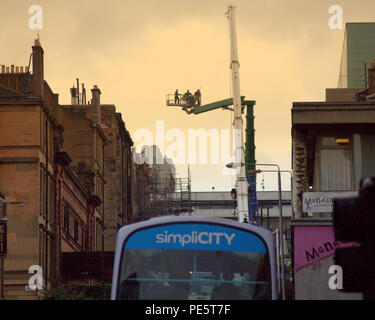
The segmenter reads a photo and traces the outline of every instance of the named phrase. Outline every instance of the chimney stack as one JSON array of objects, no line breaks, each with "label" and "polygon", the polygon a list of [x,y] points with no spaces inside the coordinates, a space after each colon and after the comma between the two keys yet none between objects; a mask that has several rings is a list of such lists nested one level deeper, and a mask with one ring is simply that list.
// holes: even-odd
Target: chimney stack
[{"label": "chimney stack", "polygon": [[371,67],[368,70],[368,94],[370,95],[375,93],[375,59],[373,63],[372,61]]},{"label": "chimney stack", "polygon": [[39,97],[43,98],[44,94],[44,52],[41,46],[39,39],[36,39],[32,48],[33,71],[32,78],[32,93],[34,97]]},{"label": "chimney stack", "polygon": [[74,84],[72,88],[70,88],[71,96],[71,105],[77,105],[77,91],[75,87],[74,88]]},{"label": "chimney stack", "polygon": [[97,85],[96,86],[95,84],[93,89],[91,89],[92,93],[92,97],[91,101],[92,107],[92,115],[93,113],[92,119],[94,124],[99,125],[100,125],[101,116],[101,112],[100,99],[101,92]]}]

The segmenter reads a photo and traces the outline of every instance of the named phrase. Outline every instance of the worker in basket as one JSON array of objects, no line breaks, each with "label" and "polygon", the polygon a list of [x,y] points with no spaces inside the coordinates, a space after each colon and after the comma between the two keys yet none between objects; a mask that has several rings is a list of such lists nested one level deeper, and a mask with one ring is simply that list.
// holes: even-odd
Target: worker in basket
[{"label": "worker in basket", "polygon": [[194,93],[195,99],[195,101],[198,106],[202,105],[201,104],[201,93],[199,89]]}]

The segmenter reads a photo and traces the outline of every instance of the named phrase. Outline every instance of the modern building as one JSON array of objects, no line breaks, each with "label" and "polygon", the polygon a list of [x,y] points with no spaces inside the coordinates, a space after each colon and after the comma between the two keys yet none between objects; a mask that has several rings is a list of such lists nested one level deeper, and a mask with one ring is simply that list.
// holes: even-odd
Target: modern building
[{"label": "modern building", "polygon": [[368,84],[368,75],[367,71],[375,56],[375,22],[364,23],[346,23],[341,60],[338,88],[367,88]]},{"label": "modern building", "polygon": [[296,219],[292,221],[294,239],[295,299],[361,299],[361,294],[348,294],[329,289],[327,284],[329,279],[328,268],[334,264],[333,255],[336,247],[341,245],[334,240],[332,220],[332,202],[335,197],[346,195],[354,195],[359,189],[359,182],[363,177],[375,176],[375,61],[368,70],[368,77],[369,81],[367,89],[341,88],[326,90],[326,101],[320,102],[294,102],[292,110],[292,158],[293,180],[293,203]]}]

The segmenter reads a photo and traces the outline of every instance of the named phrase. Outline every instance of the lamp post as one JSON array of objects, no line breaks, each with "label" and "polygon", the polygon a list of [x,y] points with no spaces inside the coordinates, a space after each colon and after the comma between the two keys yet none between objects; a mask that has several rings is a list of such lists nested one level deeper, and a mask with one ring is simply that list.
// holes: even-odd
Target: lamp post
[{"label": "lamp post", "polygon": [[[295,216],[293,202],[293,174],[291,170],[280,170],[281,173],[289,173],[291,176],[291,204],[292,214],[292,218],[295,218]],[[259,174],[257,173],[268,172],[278,172],[278,170],[255,170],[254,173]],[[249,172],[252,173],[252,171]]]},{"label": "lamp post", "polygon": [[[281,285],[282,300],[285,300],[285,281],[284,276],[285,278],[284,271],[284,251],[283,230],[283,223],[282,202],[282,197],[281,176],[281,171],[279,165],[275,164],[259,164],[255,163],[256,166],[266,166],[277,167],[277,172],[276,170],[274,171],[278,173],[278,183],[279,205],[279,223],[280,241],[281,263],[281,272],[282,276]],[[255,170],[255,173],[259,173],[263,171],[262,170]]]},{"label": "lamp post", "polygon": [[[283,230],[283,223],[282,202],[282,197],[281,176],[281,171],[279,165],[275,164],[270,164],[246,163],[248,164],[258,166],[267,166],[276,167],[277,169],[278,170],[273,170],[278,173],[278,179],[279,211],[279,231],[281,235],[280,238],[281,263],[281,269],[282,279],[281,284],[282,300],[285,300],[285,295],[284,262],[284,251]],[[236,166],[232,163],[230,163],[225,166],[228,168],[233,168]],[[251,172],[255,174],[263,172],[262,171],[262,170],[255,170]],[[242,167],[245,164],[241,164]],[[282,170],[285,171],[287,170]]]}]

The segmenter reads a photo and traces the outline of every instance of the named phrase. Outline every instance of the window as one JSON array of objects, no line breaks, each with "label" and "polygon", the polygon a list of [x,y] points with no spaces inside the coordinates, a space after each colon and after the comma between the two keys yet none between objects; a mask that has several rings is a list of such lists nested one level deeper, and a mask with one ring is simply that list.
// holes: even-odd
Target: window
[{"label": "window", "polygon": [[[327,191],[352,190],[353,184],[353,165],[351,136],[347,137],[320,137],[317,142],[316,164],[314,182],[316,181],[316,190]],[[341,143],[342,140],[345,140],[345,143]]]},{"label": "window", "polygon": [[66,207],[64,207],[64,214],[63,227],[65,231],[69,234],[69,209]]},{"label": "window", "polygon": [[375,176],[375,167],[374,163],[375,155],[375,135],[360,135],[361,145],[362,156],[361,169],[361,178],[370,177]]},{"label": "window", "polygon": [[[123,267],[120,276],[120,299],[141,300],[155,300],[159,299],[168,300],[195,300],[199,299],[210,300],[247,300],[270,299],[271,294],[270,283],[269,257],[266,253],[256,252],[218,251],[210,250],[171,250],[149,249],[137,249],[133,250],[124,250],[123,257]],[[128,261],[127,265],[124,261]]]},{"label": "window", "polygon": [[45,190],[44,187],[44,175],[43,168],[41,168],[40,171],[40,215],[42,216],[44,213],[44,204],[45,206],[44,199]]},{"label": "window", "polygon": [[87,251],[86,244],[86,232],[85,228],[82,227],[82,247],[83,251]]},{"label": "window", "polygon": [[40,228],[39,233],[39,265],[42,266],[44,265],[44,235],[42,230]]},{"label": "window", "polygon": [[49,201],[48,216],[49,223],[53,224],[55,223],[55,219],[54,210],[55,208],[54,203],[55,199],[54,184],[53,178],[51,175],[49,178],[49,192],[48,197],[49,195]]},{"label": "window", "polygon": [[79,237],[78,227],[79,227],[78,221],[75,218],[74,223],[74,240],[77,241],[78,241]]}]

